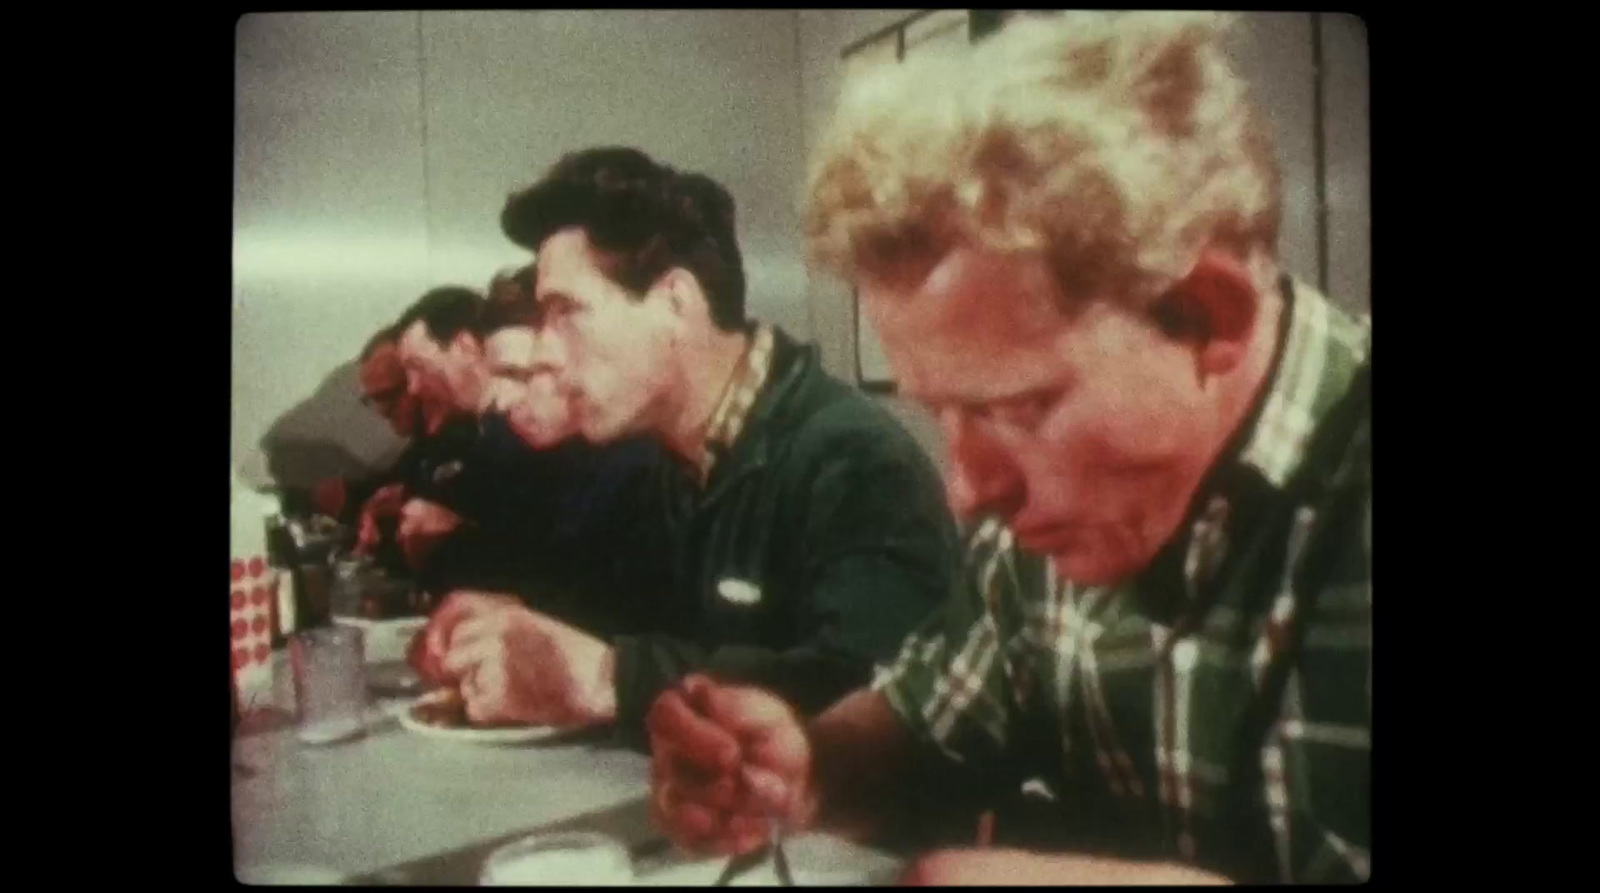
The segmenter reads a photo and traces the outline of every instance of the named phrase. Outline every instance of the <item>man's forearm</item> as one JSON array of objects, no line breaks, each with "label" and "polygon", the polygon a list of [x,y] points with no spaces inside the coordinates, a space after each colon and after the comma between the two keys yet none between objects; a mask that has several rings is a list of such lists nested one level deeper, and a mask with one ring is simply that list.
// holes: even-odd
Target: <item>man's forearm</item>
[{"label": "man's forearm", "polygon": [[667,634],[620,635],[611,640],[616,652],[616,681],[618,724],[637,746],[644,746],[644,719],[655,699],[689,673],[704,673],[723,683],[753,686],[769,690],[804,716],[817,713],[865,681],[871,670],[867,660],[804,646],[781,650],[748,645],[729,645],[708,649],[694,642]]},{"label": "man's forearm", "polygon": [[1026,886],[1165,886],[1232,885],[1227,878],[1180,863],[1152,863],[1066,853],[1038,853],[1013,849],[953,849],[927,853],[914,860],[900,879],[901,886],[961,886],[984,885]]}]

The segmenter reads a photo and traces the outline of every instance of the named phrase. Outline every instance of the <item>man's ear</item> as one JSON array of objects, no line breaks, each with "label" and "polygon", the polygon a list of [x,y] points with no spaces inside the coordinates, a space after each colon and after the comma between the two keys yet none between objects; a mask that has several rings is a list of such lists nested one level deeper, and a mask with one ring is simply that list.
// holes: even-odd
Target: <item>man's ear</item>
[{"label": "man's ear", "polygon": [[658,280],[654,288],[660,291],[671,313],[681,321],[687,321],[698,312],[707,312],[704,297],[697,280],[690,272],[680,267],[673,267],[666,271]]},{"label": "man's ear", "polygon": [[1260,313],[1262,299],[1245,267],[1239,260],[1218,251],[1207,251],[1187,275],[1157,300],[1150,312],[1158,328],[1169,338],[1189,345],[1195,350],[1200,372],[1206,376],[1229,372],[1242,362],[1249,348]]},{"label": "man's ear", "polygon": [[468,329],[464,329],[456,333],[451,340],[450,347],[468,357],[476,359],[482,356],[483,352],[481,343],[475,335]]}]

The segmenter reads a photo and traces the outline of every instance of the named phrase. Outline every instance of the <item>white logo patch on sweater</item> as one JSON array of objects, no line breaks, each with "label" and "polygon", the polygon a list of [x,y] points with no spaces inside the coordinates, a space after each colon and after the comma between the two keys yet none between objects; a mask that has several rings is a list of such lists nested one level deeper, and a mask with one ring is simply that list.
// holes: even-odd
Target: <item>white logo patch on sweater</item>
[{"label": "white logo patch on sweater", "polygon": [[462,472],[464,465],[460,460],[453,460],[442,464],[436,468],[432,476],[434,483],[444,483],[456,477]]},{"label": "white logo patch on sweater", "polygon": [[725,578],[720,581],[717,588],[719,595],[732,604],[743,606],[749,606],[757,604],[761,600],[762,594],[760,588],[754,584],[747,581],[734,578]]}]

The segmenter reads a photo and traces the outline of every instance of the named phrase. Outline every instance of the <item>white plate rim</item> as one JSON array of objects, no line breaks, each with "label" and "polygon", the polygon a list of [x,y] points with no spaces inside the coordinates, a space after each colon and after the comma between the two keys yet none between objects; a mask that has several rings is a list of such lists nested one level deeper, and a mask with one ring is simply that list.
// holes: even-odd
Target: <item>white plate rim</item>
[{"label": "white plate rim", "polygon": [[489,744],[514,744],[534,742],[557,736],[563,731],[557,726],[539,726],[496,728],[450,728],[431,725],[416,720],[411,714],[412,708],[422,701],[436,697],[436,693],[430,692],[406,702],[404,708],[396,711],[395,715],[401,726],[408,730],[422,735],[466,743]]}]

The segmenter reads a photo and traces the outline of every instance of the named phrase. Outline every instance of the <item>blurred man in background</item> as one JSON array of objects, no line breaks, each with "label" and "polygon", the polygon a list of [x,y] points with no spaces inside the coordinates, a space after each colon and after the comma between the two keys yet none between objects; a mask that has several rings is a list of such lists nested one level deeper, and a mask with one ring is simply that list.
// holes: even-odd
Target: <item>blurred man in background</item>
[{"label": "blurred man in background", "polygon": [[432,559],[455,568],[452,586],[512,596],[524,605],[595,635],[613,635],[646,622],[648,605],[635,605],[618,597],[634,597],[663,573],[643,552],[649,538],[637,536],[638,508],[649,470],[660,460],[660,451],[650,439],[636,438],[595,446],[579,437],[569,398],[556,379],[560,358],[537,333],[542,318],[532,292],[532,267],[496,279],[475,326],[488,378],[480,414],[485,430],[509,431],[521,445],[503,450],[490,473],[471,477],[475,491],[466,496],[471,523],[441,546]]},{"label": "blurred man in background", "polygon": [[[432,289],[401,314],[395,325],[398,357],[405,371],[408,392],[418,407],[421,422],[412,461],[400,492],[395,537],[412,567],[421,571],[430,552],[461,525],[467,467],[485,462],[488,454],[480,440],[478,413],[487,385],[480,341],[474,329],[484,298],[469,288],[450,286]],[[368,549],[379,539],[378,518],[363,515],[359,542]]]},{"label": "blurred man in background", "polygon": [[[357,371],[362,403],[383,418],[395,435],[407,441],[405,448],[390,467],[362,479],[331,478],[318,483],[312,493],[312,507],[319,513],[348,525],[358,525],[367,519],[377,540],[373,545],[377,550],[379,563],[396,570],[405,566],[393,538],[394,523],[403,504],[404,482],[412,476],[417,458],[415,436],[421,427],[420,407],[408,388],[405,370],[400,361],[396,333],[392,326],[386,326],[372,335],[359,354]],[[380,536],[383,529],[389,530],[389,537]]]}]

